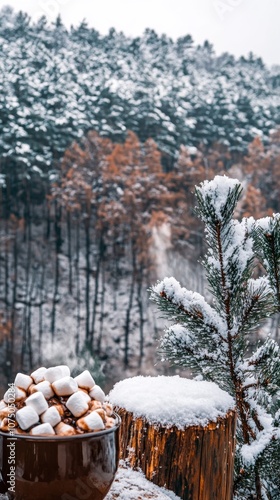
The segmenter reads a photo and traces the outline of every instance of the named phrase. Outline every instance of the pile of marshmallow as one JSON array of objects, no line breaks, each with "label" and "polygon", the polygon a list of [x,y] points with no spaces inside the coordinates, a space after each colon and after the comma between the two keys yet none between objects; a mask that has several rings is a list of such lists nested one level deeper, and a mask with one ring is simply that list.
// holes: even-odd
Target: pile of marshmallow
[{"label": "pile of marshmallow", "polygon": [[71,377],[69,367],[64,365],[47,368],[41,367],[29,375],[18,373],[15,379],[14,386],[6,392],[3,399],[0,403],[0,430],[8,433],[11,429],[11,420],[13,421],[14,433],[38,436],[61,435],[65,436],[99,431],[115,427],[115,422],[112,405],[105,402],[105,395],[103,391],[96,383],[87,369],[75,378]]}]

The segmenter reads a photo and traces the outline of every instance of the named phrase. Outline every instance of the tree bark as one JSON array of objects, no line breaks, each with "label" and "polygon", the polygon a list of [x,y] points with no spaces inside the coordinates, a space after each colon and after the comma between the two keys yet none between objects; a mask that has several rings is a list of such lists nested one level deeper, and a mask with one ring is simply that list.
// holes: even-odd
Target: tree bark
[{"label": "tree bark", "polygon": [[99,286],[101,267],[103,256],[104,247],[103,242],[103,235],[101,234],[100,236],[98,248],[98,252],[96,264],[94,284],[94,293],[92,313],[92,317],[90,337],[90,341],[92,348],[92,350],[94,350],[94,346],[93,344],[95,336],[95,325],[97,313],[98,302],[99,290]]},{"label": "tree bark", "polygon": [[85,324],[86,344],[89,349],[92,350],[92,346],[93,338],[91,338],[90,325],[90,275],[91,271],[90,256],[91,252],[90,235],[90,218],[91,217],[87,216],[84,223],[85,233],[85,237],[86,249],[85,247],[86,255],[86,274],[85,297],[85,301],[86,315]]},{"label": "tree bark", "polygon": [[60,275],[59,258],[59,254],[61,250],[62,243],[61,228],[61,207],[58,205],[56,200],[54,201],[55,211],[54,229],[55,235],[55,267],[54,286],[52,306],[51,319],[51,330],[52,342],[54,342],[56,323],[56,308],[59,298],[59,287]]},{"label": "tree bark", "polygon": [[77,215],[76,224],[76,256],[75,258],[76,288],[77,314],[76,337],[76,354],[79,354],[80,348],[80,325],[81,321],[80,312],[81,307],[80,290],[80,267],[79,269],[80,263],[80,220],[79,215]]},{"label": "tree bark", "polygon": [[160,486],[171,490],[184,500],[232,500],[236,415],[235,411],[229,411],[224,418],[219,418],[216,423],[209,423],[206,427],[196,426],[189,427],[184,430],[180,430],[176,427],[169,428],[151,425],[143,418],[135,418],[133,414],[122,408],[117,410],[122,419],[120,440],[121,446],[121,459],[128,459],[133,468],[141,468],[147,479]]},{"label": "tree bark", "polygon": [[72,295],[73,291],[73,283],[72,262],[72,241],[71,220],[71,214],[69,210],[67,208],[67,216],[66,214],[67,222],[67,235],[68,255],[68,270],[69,274],[68,278],[69,282],[68,287],[69,294]]},{"label": "tree bark", "polygon": [[97,353],[100,354],[101,350],[101,346],[103,335],[104,318],[105,314],[105,266],[104,261],[101,267],[101,285],[102,285],[100,297],[100,317],[99,334],[97,346]]},{"label": "tree bark", "polygon": [[143,277],[144,269],[141,268],[140,273],[138,277],[137,296],[137,300],[139,315],[139,331],[140,335],[139,342],[139,356],[138,365],[139,369],[142,365],[142,363],[144,356],[144,320],[145,322],[144,315],[144,308],[142,292],[143,279],[141,278]]},{"label": "tree bark", "polygon": [[129,294],[129,300],[127,305],[125,321],[124,330],[124,367],[127,368],[129,367],[129,346],[130,330],[131,318],[133,302],[134,294],[135,281],[134,280],[134,275],[133,273]]}]

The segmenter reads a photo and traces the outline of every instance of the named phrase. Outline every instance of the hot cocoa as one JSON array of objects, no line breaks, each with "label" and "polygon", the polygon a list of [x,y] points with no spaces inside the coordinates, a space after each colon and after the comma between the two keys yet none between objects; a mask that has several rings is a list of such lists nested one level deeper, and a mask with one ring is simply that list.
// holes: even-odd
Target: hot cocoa
[{"label": "hot cocoa", "polygon": [[[81,434],[89,432],[96,432],[112,427],[112,408],[110,404],[105,402],[105,395],[102,389],[96,383],[87,369],[73,379],[70,374],[70,368],[64,365],[47,368],[41,367],[29,375],[18,373],[15,379],[14,386],[6,392],[3,399],[0,403],[0,430],[8,433],[7,417],[13,424],[15,434],[24,432],[28,435],[58,435]],[[9,409],[9,401],[14,397],[14,403],[12,413]],[[68,426],[72,427],[71,432]]]}]

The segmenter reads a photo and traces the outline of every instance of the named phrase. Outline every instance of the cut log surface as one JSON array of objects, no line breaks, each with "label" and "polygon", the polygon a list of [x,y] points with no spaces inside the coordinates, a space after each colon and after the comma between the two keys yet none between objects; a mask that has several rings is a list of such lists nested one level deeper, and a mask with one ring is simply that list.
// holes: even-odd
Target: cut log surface
[{"label": "cut log surface", "polygon": [[[212,421],[205,422],[205,419],[198,418],[199,425],[188,425],[184,427],[176,425],[172,426],[153,421],[145,415],[139,416],[136,404],[135,411],[130,411],[134,406],[122,407],[116,401],[120,403],[121,399],[113,390],[111,401],[117,406],[117,410],[122,419],[121,430],[121,458],[128,460],[132,468],[140,468],[144,473],[147,479],[159,486],[171,490],[184,500],[232,500],[233,473],[235,440],[236,414],[232,407]],[[154,397],[151,380],[150,394],[146,392],[146,399]],[[175,409],[176,407],[177,395],[173,391]],[[201,409],[201,405],[197,403],[197,410]],[[196,422],[193,415],[190,421]],[[200,385],[193,386],[198,390]],[[178,413],[183,409],[178,407]],[[209,384],[210,390],[213,384]],[[195,399],[199,399],[198,393]],[[217,397],[214,405],[217,405]],[[172,404],[169,400],[167,404]]]}]

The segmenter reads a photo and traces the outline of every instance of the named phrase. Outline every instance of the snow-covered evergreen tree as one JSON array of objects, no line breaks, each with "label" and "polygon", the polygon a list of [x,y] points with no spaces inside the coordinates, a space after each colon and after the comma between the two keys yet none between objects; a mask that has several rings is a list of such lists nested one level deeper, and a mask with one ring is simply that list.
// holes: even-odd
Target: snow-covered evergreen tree
[{"label": "snow-covered evergreen tree", "polygon": [[[239,181],[217,175],[212,181],[205,181],[195,189],[198,205],[196,212],[204,223],[208,250],[203,263],[213,299],[210,305],[202,295],[183,288],[174,278],[166,278],[152,288],[151,297],[168,319],[173,320],[173,325],[166,330],[160,342],[161,349],[167,359],[175,364],[189,368],[194,374],[217,383],[235,397],[238,417],[236,461],[234,495],[236,499],[267,499],[280,498],[280,478],[279,474],[280,452],[280,350],[277,342],[268,335],[252,354],[248,352],[250,337],[259,326],[260,322],[280,310],[280,214],[256,221],[252,218],[244,219],[240,222],[232,217],[242,189]],[[256,277],[256,265],[265,271],[262,276]]]},{"label": "snow-covered evergreen tree", "polygon": [[202,144],[210,147],[214,141],[228,146],[230,150],[244,152],[249,142],[258,134],[267,143],[270,131],[279,125],[279,68],[267,69],[259,59],[253,57],[236,59],[228,54],[216,56],[211,45],[207,42],[202,46],[195,46],[190,35],[174,41],[164,35],[160,36],[148,28],[142,37],[132,38],[111,29],[108,34],[103,36],[83,22],[78,27],[67,30],[59,17],[50,25],[44,16],[36,22],[32,22],[27,14],[14,12],[10,7],[4,7],[0,12],[0,159],[4,173],[10,173],[15,167],[25,173],[34,165],[44,170],[50,170],[73,140],[93,129],[115,141],[123,141],[128,130],[134,131],[143,143],[150,136],[157,142],[163,154],[163,161],[167,170],[171,167],[181,145],[198,146]]}]

